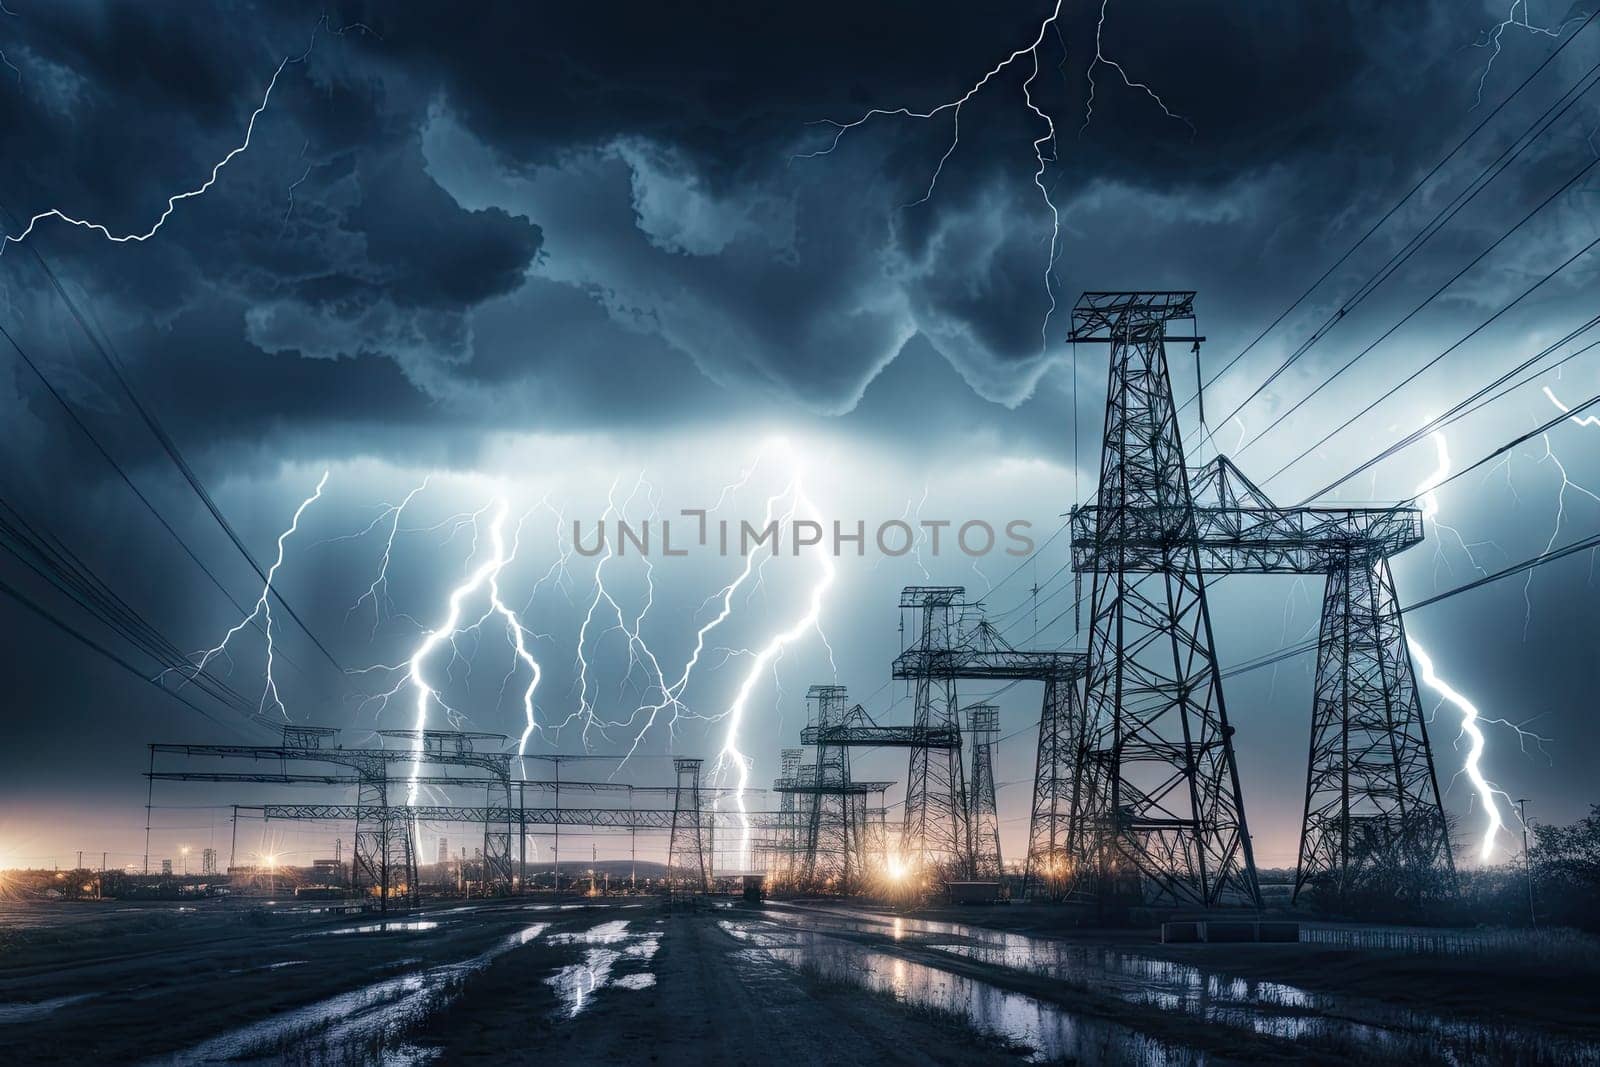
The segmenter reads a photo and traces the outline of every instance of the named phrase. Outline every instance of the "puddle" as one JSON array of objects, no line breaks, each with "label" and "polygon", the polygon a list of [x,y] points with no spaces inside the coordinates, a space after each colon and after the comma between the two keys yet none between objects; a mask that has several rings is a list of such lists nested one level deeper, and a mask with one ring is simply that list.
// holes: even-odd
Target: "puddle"
[{"label": "puddle", "polygon": [[90,999],[98,993],[86,993],[59,997],[37,1002],[20,1002],[0,1003],[0,1025],[12,1024],[31,1021],[51,1014],[64,1007]]},{"label": "puddle", "polygon": [[1404,1060],[1435,1059],[1535,1063],[1600,1062],[1600,1045],[1526,1029],[1447,1018],[1392,1005],[1373,998],[1318,993],[1282,983],[1240,978],[1123,949],[1033,937],[983,928],[838,909],[782,909],[762,912],[782,929],[798,929],[801,922],[825,935],[831,931],[861,933],[1002,968],[1053,978],[1075,987],[1117,997],[1129,1003],[1198,1018],[1214,1024],[1362,1056],[1381,1056]]},{"label": "puddle", "polygon": [[416,920],[414,921],[388,921],[314,932],[304,935],[308,937],[354,934],[378,934],[427,931],[439,928],[440,922],[431,920]]},{"label": "puddle", "polygon": [[291,960],[280,962],[259,965],[251,967],[229,969],[226,973],[231,974],[242,974],[278,970],[291,967],[306,965],[309,961],[303,960]]},{"label": "puddle", "polygon": [[1030,997],[935,968],[805,931],[757,930],[736,922],[723,921],[718,924],[732,936],[758,947],[746,950],[746,958],[772,959],[831,981],[845,981],[876,992],[889,994],[902,1003],[961,1016],[972,1029],[1033,1050],[1030,1058],[1039,1063],[1060,1061],[1144,1067],[1204,1064],[1202,1052],[1167,1043],[1108,1021],[1080,1016]]},{"label": "puddle", "polygon": [[660,948],[661,931],[652,930],[630,934],[628,920],[600,924],[586,931],[554,935],[548,940],[552,944],[580,944],[586,946],[583,962],[563,966],[545,981],[554,988],[561,1005],[560,1015],[569,1019],[577,1017],[588,1007],[595,993],[608,985],[633,990],[648,988],[656,983],[654,975],[648,972],[635,972],[613,977],[613,971],[620,962],[648,964]]},{"label": "puddle", "polygon": [[[342,1050],[352,1046],[368,1049],[378,1046],[428,1009],[446,1002],[465,979],[505,953],[530,943],[548,928],[548,923],[536,923],[506,936],[481,953],[457,963],[445,964],[380,981],[246,1026],[211,1039],[175,1055],[159,1057],[155,1062],[163,1064],[204,1064],[227,1060],[278,1062],[283,1052],[293,1046],[327,1050],[329,1058],[337,1059]],[[429,1050],[409,1046],[383,1050],[384,1063],[422,1062],[432,1055]]]}]

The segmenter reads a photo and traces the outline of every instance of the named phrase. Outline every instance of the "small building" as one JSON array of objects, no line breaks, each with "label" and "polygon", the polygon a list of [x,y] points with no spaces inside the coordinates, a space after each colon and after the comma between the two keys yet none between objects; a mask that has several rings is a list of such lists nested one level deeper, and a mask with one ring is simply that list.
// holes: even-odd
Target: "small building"
[{"label": "small building", "polygon": [[743,900],[748,903],[760,903],[764,898],[765,875],[759,874],[747,874],[742,876]]}]

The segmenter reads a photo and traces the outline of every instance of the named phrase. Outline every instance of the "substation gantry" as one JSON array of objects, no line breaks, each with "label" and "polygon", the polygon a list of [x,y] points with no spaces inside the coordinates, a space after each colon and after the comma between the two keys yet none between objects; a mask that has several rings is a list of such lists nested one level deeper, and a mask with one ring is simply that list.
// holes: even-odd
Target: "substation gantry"
[{"label": "substation gantry", "polygon": [[[968,792],[961,756],[961,737],[956,690],[958,681],[1036,681],[1044,684],[1024,883],[1026,893],[1059,898],[1064,887],[1070,853],[1071,798],[1080,712],[1076,685],[1087,669],[1082,652],[1027,650],[1014,648],[982,614],[981,605],[966,603],[964,587],[906,587],[900,598],[901,610],[912,614],[912,642],[893,662],[892,677],[913,682],[913,725],[905,744],[911,749],[901,850],[904,859],[947,880],[976,877],[983,849],[974,830],[975,797]],[[863,737],[860,743],[882,743]]]},{"label": "substation gantry", "polygon": [[[893,677],[913,682],[913,722],[905,725],[878,725],[859,704],[850,707],[844,686],[818,684],[808,691],[808,720],[799,740],[816,751],[813,763],[802,763],[803,749],[783,750],[783,774],[773,787],[783,798],[772,835],[762,841],[777,880],[813,891],[855,891],[876,871],[892,866],[931,880],[998,879],[1002,870],[992,752],[998,736],[998,711],[991,705],[959,706],[956,684],[964,679],[1043,682],[1040,749],[1032,807],[1026,881],[1037,894],[1063,885],[1069,852],[1069,812],[1078,701],[1075,686],[1085,667],[1082,653],[1017,649],[1005,641],[960,586],[913,586],[903,590],[899,605],[910,617],[913,640],[894,661]],[[908,773],[904,816],[896,848],[891,852],[884,804],[867,799],[886,790],[892,782],[861,783],[850,778],[848,750],[859,747],[908,749]],[[963,760],[962,711],[974,740],[970,774]]]},{"label": "substation gantry", "polygon": [[[259,811],[264,819],[355,822],[357,847],[352,872],[352,889],[371,888],[384,911],[392,898],[414,903],[417,885],[415,832],[421,822],[460,822],[484,827],[484,892],[507,893],[515,888],[510,846],[513,833],[518,840],[521,884],[526,885],[526,834],[534,826],[669,832],[669,859],[686,884],[705,890],[711,881],[714,814],[705,803],[732,791],[699,786],[699,760],[680,760],[675,785],[656,787],[604,782],[512,780],[510,774],[511,753],[481,749],[484,744],[504,748],[505,735],[454,731],[380,731],[378,736],[410,742],[410,748],[345,748],[336,744],[336,728],[285,725],[281,744],[272,746],[152,744],[149,781],[180,781],[357,786],[357,804],[320,803],[235,805],[235,811]],[[273,771],[229,772],[155,770],[157,753],[279,763]],[[395,791],[413,788],[486,789],[488,803],[481,805],[407,803],[394,798]],[[559,806],[562,789],[581,792],[627,791],[629,808]],[[327,763],[352,769],[353,774],[315,774],[290,771],[291,763]],[[673,793],[672,808],[633,807],[634,793]],[[422,765],[469,768],[490,773],[474,777],[419,773]],[[528,807],[525,793],[528,789],[556,791],[556,807]],[[411,766],[413,773],[394,776],[394,766]]]},{"label": "substation gantry", "polygon": [[336,743],[336,728],[285,724],[280,745],[227,745],[151,744],[149,777],[152,789],[155,780],[206,780],[208,776],[198,772],[155,772],[157,753],[279,763],[277,774],[241,775],[232,780],[266,782],[306,779],[288,772],[288,764],[317,763],[346,767],[355,773],[358,799],[350,814],[356,826],[352,886],[372,886],[385,910],[392,896],[414,901],[417,884],[413,824],[405,805],[394,803],[390,790],[410,784],[391,775],[390,768],[397,765],[459,767],[486,773],[487,811],[503,813],[503,817],[483,819],[485,881],[511,886],[511,754],[478,747],[487,743],[500,750],[508,740],[504,735],[457,731],[378,730],[380,738],[409,742],[404,748],[343,748]]},{"label": "substation gantry", "polygon": [[1093,575],[1084,715],[1071,801],[1073,891],[1102,898],[1142,896],[1173,904],[1261,903],[1205,593],[1205,574],[1326,574],[1296,894],[1316,882],[1343,894],[1373,884],[1424,897],[1452,884],[1454,873],[1442,805],[1389,560],[1424,537],[1421,514],[1414,508],[1278,507],[1222,456],[1198,471],[1185,466],[1166,354],[1167,341],[1186,342],[1197,356],[1201,337],[1168,335],[1169,323],[1194,319],[1193,292],[1089,292],[1074,307],[1072,342],[1105,342],[1110,347],[1110,382],[1097,502],[1071,511],[1074,569]]}]

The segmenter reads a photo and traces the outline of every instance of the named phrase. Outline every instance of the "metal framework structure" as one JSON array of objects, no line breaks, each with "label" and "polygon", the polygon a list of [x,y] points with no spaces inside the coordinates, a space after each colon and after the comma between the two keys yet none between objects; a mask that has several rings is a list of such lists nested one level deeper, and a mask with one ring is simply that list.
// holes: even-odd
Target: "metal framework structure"
[{"label": "metal framework structure", "polygon": [[977,704],[966,707],[968,731],[972,734],[971,811],[970,819],[973,837],[973,874],[978,879],[998,880],[1003,870],[995,780],[993,766],[993,749],[999,735],[999,709],[993,704]]},{"label": "metal framework structure", "polygon": [[[1028,894],[1060,899],[1069,869],[1072,800],[1082,726],[1077,684],[1086,671],[1086,656],[1082,652],[1021,650],[1011,646],[983,616],[980,606],[965,602],[965,587],[938,587],[942,599],[948,599],[952,610],[959,608],[952,626],[926,627],[926,635],[896,658],[892,671],[894,678],[915,680],[919,692],[943,685],[953,701],[956,681],[1040,681],[1044,686],[1024,882]],[[946,727],[912,726],[910,742],[932,748],[937,744],[951,744],[955,761],[960,766],[960,731]],[[969,800],[964,873],[971,874],[976,862],[975,840],[971,832]],[[902,595],[901,605],[927,597],[922,587],[909,587]],[[858,743],[879,745],[887,742],[864,734]]]},{"label": "metal framework structure", "polygon": [[[674,824],[675,809],[599,808],[506,808],[494,806],[432,804],[402,805],[393,806],[392,817],[413,822],[457,822],[481,825],[496,822],[508,822],[525,827],[549,826],[670,831]],[[265,819],[337,821],[356,820],[364,811],[359,804],[289,804],[235,805],[239,811],[260,811]]]},{"label": "metal framework structure", "polygon": [[946,879],[965,879],[971,874],[971,831],[964,769],[961,758],[955,675],[923,669],[903,674],[899,665],[910,655],[923,668],[935,654],[954,645],[963,587],[912,587],[904,588],[900,601],[902,612],[911,611],[915,636],[912,645],[897,658],[894,677],[911,679],[914,688],[913,730],[928,738],[930,731],[948,731],[955,744],[938,748],[921,741],[910,746],[901,852],[902,858],[916,868]]},{"label": "metal framework structure", "polygon": [[326,727],[286,725],[279,746],[151,744],[151,784],[159,777],[196,777],[192,774],[157,773],[154,768],[156,753],[180,754],[189,757],[238,758],[279,763],[277,773],[248,777],[258,781],[288,780],[291,776],[282,765],[307,761],[345,767],[354,772],[358,798],[352,816],[356,824],[352,887],[372,886],[384,910],[393,896],[414,901],[417,886],[414,823],[407,821],[408,810],[390,794],[398,787],[412,785],[391,775],[392,766],[456,766],[483,772],[489,803],[484,810],[503,813],[504,817],[483,819],[485,880],[504,892],[512,887],[510,754],[478,747],[486,742],[502,748],[507,740],[504,735],[449,731],[379,731],[380,737],[408,742],[401,748],[345,748],[337,745],[337,730]]},{"label": "metal framework structure", "polygon": [[1439,897],[1454,888],[1454,867],[1438,783],[1388,558],[1353,554],[1329,569],[1320,630],[1303,826],[1294,893],[1296,898],[1310,885],[1337,898],[1367,891],[1416,903]]},{"label": "metal framework structure", "polygon": [[836,685],[812,685],[807,693],[808,725],[817,728],[816,760],[800,875],[801,884],[814,891],[849,893],[858,888],[864,873],[862,869],[866,790],[853,788],[848,745],[831,735],[834,727],[848,727],[851,717],[845,687]]},{"label": "metal framework structure", "polygon": [[[1388,559],[1423,540],[1423,518],[1415,507],[1278,507],[1225,456],[1201,468],[1184,470],[1187,490],[1173,484],[1107,501],[1105,472],[1098,506],[1073,509],[1073,565],[1096,575],[1096,619],[1100,622],[1102,576],[1166,576],[1175,552],[1212,574],[1326,574],[1303,827],[1295,894],[1314,883],[1340,895],[1366,888],[1419,899],[1447,890],[1454,876],[1443,809]],[[1106,463],[1127,438],[1129,423],[1108,409]],[[1170,388],[1160,382],[1131,390],[1148,408],[1170,407]],[[1147,332],[1144,378],[1165,378],[1164,352],[1157,358]],[[1104,759],[1103,747],[1086,746],[1085,780],[1091,782]],[[1111,319],[1091,318],[1113,343],[1113,384],[1119,381],[1113,310]],[[1165,448],[1167,467],[1183,462],[1175,427]],[[1155,418],[1147,413],[1134,440],[1152,441]],[[1160,307],[1192,313],[1192,306],[1165,300],[1185,294],[1157,294]],[[1196,581],[1197,621],[1204,621],[1203,585]],[[1227,735],[1219,688],[1215,700],[1225,743]],[[1105,842],[1087,843],[1086,853],[1107,850]],[[1153,457],[1163,450],[1146,443],[1145,454]],[[1097,298],[1142,294],[1085,294]]]},{"label": "metal framework structure", "polygon": [[[1261,903],[1213,640],[1194,499],[1184,458],[1166,358],[1167,324],[1194,318],[1194,292],[1085,292],[1074,309],[1071,341],[1108,343],[1110,371],[1094,531],[1109,545],[1076,559],[1080,570],[1092,570],[1091,625],[1085,693],[1086,732],[1076,777],[1075,883],[1091,878],[1096,896],[1150,895],[1155,902],[1208,906],[1225,902]],[[1134,553],[1132,542],[1149,547]]]},{"label": "metal framework structure", "polygon": [[708,839],[708,820],[702,806],[700,791],[700,771],[703,760],[681,758],[674,760],[676,786],[670,829],[668,860],[669,877],[680,879],[703,892],[709,891],[711,882],[711,843]]}]

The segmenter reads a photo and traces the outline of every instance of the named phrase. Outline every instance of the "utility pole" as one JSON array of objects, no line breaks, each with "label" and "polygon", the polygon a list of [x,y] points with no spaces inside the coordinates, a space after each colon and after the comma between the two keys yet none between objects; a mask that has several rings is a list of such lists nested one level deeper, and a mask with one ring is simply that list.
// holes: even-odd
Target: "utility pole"
[{"label": "utility pole", "polygon": [[1518,798],[1519,814],[1522,826],[1522,837],[1524,853],[1525,876],[1531,928],[1537,926],[1534,897],[1533,873],[1531,852],[1529,847],[1528,826],[1526,811],[1527,798]]}]

